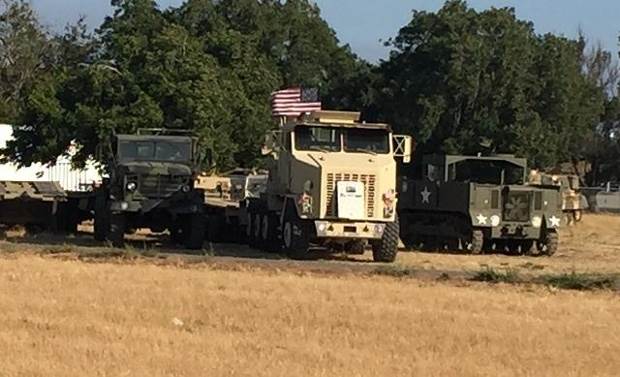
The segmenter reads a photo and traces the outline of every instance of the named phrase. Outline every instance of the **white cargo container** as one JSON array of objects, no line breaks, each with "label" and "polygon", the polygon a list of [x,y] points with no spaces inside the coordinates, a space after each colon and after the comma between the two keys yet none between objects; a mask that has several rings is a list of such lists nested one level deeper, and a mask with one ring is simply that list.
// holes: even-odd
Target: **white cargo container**
[{"label": "white cargo container", "polygon": [[[57,182],[66,191],[90,191],[96,185],[101,183],[102,178],[98,164],[93,161],[89,161],[84,169],[75,169],[71,166],[70,157],[73,151],[69,150],[66,156],[60,156],[54,165],[34,164],[28,167],[19,167],[13,163],[0,164],[0,181],[54,182]],[[8,141],[13,140],[13,126],[0,123],[0,148],[5,148]]]}]

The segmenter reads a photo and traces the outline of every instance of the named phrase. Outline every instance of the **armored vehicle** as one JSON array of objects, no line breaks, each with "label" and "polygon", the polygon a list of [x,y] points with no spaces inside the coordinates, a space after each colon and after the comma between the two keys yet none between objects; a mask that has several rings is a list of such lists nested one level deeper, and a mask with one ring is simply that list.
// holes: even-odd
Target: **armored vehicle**
[{"label": "armored vehicle", "polygon": [[169,231],[174,241],[181,242],[188,248],[197,249],[202,247],[206,222],[203,215],[204,192],[193,187],[198,168],[197,142],[195,138],[180,133],[163,130],[142,130],[136,135],[116,135],[112,160],[109,165],[109,179],[104,180],[95,204],[95,237],[100,240],[108,239],[114,246],[121,247],[124,242],[124,234],[139,228],[147,228],[155,232]]},{"label": "armored vehicle", "polygon": [[558,247],[558,230],[562,215],[562,200],[558,187],[538,187],[526,185],[527,160],[506,155],[487,157],[444,155],[424,156],[421,172],[423,177],[419,179],[402,178],[399,205],[399,213],[401,217],[401,237],[406,245],[434,249],[438,248],[465,249],[477,254],[493,248],[515,252],[554,254]]},{"label": "armored vehicle", "polygon": [[371,245],[374,261],[389,262],[395,260],[399,239],[399,229],[396,211],[396,156],[403,156],[407,162],[411,151],[411,138],[407,136],[394,136],[389,125],[364,123],[358,121],[360,114],[352,112],[318,111],[287,122],[277,131],[269,135],[263,152],[272,156],[267,188],[260,198],[248,199],[247,212],[247,238],[251,246],[273,251],[284,250],[291,258],[302,259],[307,257],[312,246],[341,250],[351,253],[363,253],[367,244]]}]

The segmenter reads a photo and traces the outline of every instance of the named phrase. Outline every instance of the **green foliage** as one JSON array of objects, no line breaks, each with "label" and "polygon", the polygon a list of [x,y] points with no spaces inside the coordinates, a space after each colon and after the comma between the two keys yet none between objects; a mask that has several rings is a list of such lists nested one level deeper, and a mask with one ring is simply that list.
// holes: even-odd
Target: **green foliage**
[{"label": "green foliage", "polygon": [[0,0],[0,122],[10,122],[15,118],[18,100],[21,93],[47,73],[55,63],[54,49],[47,34],[39,23],[34,12],[26,0]]},{"label": "green foliage", "polygon": [[509,269],[505,271],[496,270],[487,266],[483,269],[474,274],[474,275],[470,280],[475,281],[493,283],[516,283],[521,280],[517,270]]},{"label": "green foliage", "polygon": [[179,8],[161,11],[154,0],[113,0],[114,14],[106,19],[94,36],[87,35],[81,23],[68,28],[64,35],[47,40],[54,46],[58,62],[46,77],[42,77],[17,96],[16,140],[9,144],[5,154],[24,166],[38,161],[52,162],[74,141],[81,147],[73,162],[79,165],[90,157],[96,157],[99,144],[109,144],[113,133],[131,133],[142,127],[162,127],[192,130],[200,137],[205,148],[210,149],[217,169],[225,170],[235,166],[252,167],[258,163],[262,134],[276,124],[271,120],[269,98],[271,92],[285,85],[309,85],[319,87],[326,101],[337,105],[340,100],[328,96],[347,83],[347,78],[360,76],[356,70],[364,68],[347,47],[340,47],[335,34],[320,17],[318,8],[306,0],[257,2],[252,0],[233,1],[189,0]]},{"label": "green foliage", "polygon": [[[381,115],[391,121],[398,130],[416,135],[422,152],[471,153],[484,152],[515,153],[529,158],[535,166],[548,166],[575,156],[581,146],[580,139],[597,123],[602,111],[602,95],[598,89],[584,78],[581,72],[578,42],[551,35],[540,36],[535,34],[532,23],[517,20],[513,8],[491,9],[479,12],[469,8],[464,1],[454,0],[447,2],[437,13],[415,12],[412,19],[391,42],[393,49],[389,60],[380,66],[381,78],[377,84],[378,90],[381,94],[377,100]],[[491,142],[490,150],[484,150],[481,141]]]},{"label": "green foliage", "polygon": [[612,289],[617,289],[620,285],[620,279],[618,275],[590,274],[584,274],[573,272],[568,274],[554,275],[550,275],[543,277],[544,281],[549,285],[560,289],[581,290]]}]

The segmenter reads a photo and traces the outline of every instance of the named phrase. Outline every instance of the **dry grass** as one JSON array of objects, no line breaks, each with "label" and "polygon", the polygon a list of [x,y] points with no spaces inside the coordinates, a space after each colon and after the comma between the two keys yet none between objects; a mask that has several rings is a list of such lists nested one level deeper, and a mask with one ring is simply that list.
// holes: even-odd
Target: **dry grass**
[{"label": "dry grass", "polygon": [[229,376],[379,376],[383,375],[454,376],[617,376],[620,369],[620,303],[617,295],[609,292],[587,293],[471,283],[462,287],[383,277],[350,276],[339,278],[312,275],[298,276],[286,272],[220,271],[199,267],[180,269],[173,266],[94,264],[17,254],[0,260],[0,376]]},{"label": "dry grass", "polygon": [[497,254],[476,256],[472,255],[459,255],[436,253],[407,252],[399,253],[397,263],[404,266],[415,266],[419,268],[442,270],[462,270],[477,271],[483,268],[489,267],[537,275],[553,273],[572,273],[573,271],[585,273],[602,273],[607,274],[620,273],[620,216],[614,215],[590,215],[584,215],[583,221],[576,226],[564,227],[560,235],[560,249],[553,257],[534,257],[503,255]]}]

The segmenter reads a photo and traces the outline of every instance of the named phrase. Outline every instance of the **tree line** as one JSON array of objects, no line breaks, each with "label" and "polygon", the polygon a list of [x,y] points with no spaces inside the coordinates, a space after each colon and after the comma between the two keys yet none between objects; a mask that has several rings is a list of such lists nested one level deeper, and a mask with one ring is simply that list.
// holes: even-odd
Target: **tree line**
[{"label": "tree line", "polygon": [[193,130],[212,153],[218,169],[255,166],[260,160],[260,144],[265,131],[276,126],[270,115],[269,95],[276,89],[296,85],[318,88],[325,107],[336,109],[362,109],[365,120],[390,122],[397,131],[413,135],[417,141],[417,153],[513,153],[529,158],[531,166],[550,167],[562,162],[588,161],[592,164],[591,181],[620,178],[620,103],[618,99],[619,69],[611,53],[582,36],[574,39],[552,34],[536,34],[533,23],[518,19],[512,8],[493,8],[478,12],[460,0],[448,0],[438,12],[413,11],[411,19],[387,43],[391,50],[389,57],[375,64],[364,61],[338,40],[334,31],[321,16],[319,7],[309,0],[187,0],[179,7],[161,10],[154,0],[111,0],[115,11],[92,33],[82,19],[56,34],[44,28],[27,0],[0,0],[0,121],[15,125],[15,137],[2,154],[22,165],[54,161],[75,140],[80,147],[73,161],[78,166],[91,157],[97,157],[98,146],[109,143],[114,133],[130,133],[139,128],[165,127]]}]

